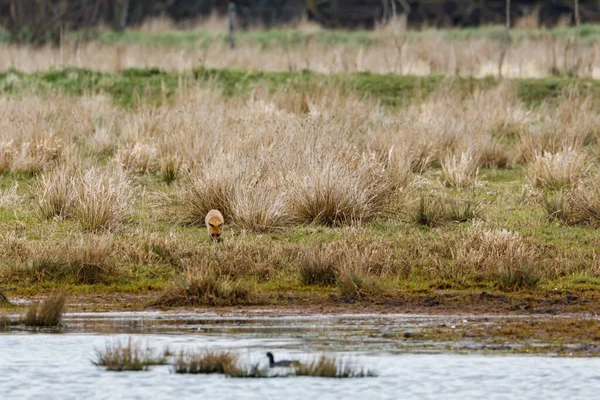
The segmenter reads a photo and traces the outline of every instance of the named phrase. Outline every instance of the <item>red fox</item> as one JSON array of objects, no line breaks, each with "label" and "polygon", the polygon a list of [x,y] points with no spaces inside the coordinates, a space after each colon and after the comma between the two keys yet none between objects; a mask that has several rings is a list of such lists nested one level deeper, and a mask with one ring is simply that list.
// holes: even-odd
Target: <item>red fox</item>
[{"label": "red fox", "polygon": [[209,236],[212,241],[221,242],[221,237],[223,230],[224,219],[221,213],[217,210],[210,210],[206,216],[205,221]]}]

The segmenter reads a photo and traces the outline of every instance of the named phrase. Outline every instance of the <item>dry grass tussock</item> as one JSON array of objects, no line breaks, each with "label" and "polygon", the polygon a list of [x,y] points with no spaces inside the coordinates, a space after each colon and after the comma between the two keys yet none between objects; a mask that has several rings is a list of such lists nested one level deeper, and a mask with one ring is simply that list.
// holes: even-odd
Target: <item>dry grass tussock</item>
[{"label": "dry grass tussock", "polygon": [[123,148],[119,150],[118,157],[120,164],[126,169],[135,173],[146,173],[159,171],[160,163],[158,157],[158,150],[156,146],[152,144],[134,143],[127,147]]},{"label": "dry grass tussock", "polygon": [[173,372],[180,374],[224,374],[228,375],[235,374],[239,370],[237,354],[227,351],[211,351],[207,350],[199,351],[191,351],[185,352],[182,350],[176,359],[173,366]]},{"label": "dry grass tussock", "polygon": [[19,205],[22,200],[20,196],[18,195],[17,191],[19,186],[17,182],[14,185],[8,188],[4,189],[0,189],[0,208],[4,208],[9,209],[9,208],[14,209]]},{"label": "dry grass tussock", "polygon": [[441,170],[444,183],[448,186],[460,189],[475,186],[478,182],[478,161],[474,156],[471,148],[469,151],[461,153],[460,157],[456,157],[455,155],[447,155],[442,161],[441,166]]},{"label": "dry grass tussock", "polygon": [[[234,52],[229,51],[226,41],[217,40],[207,46],[196,43],[184,46],[158,46],[154,43],[144,44],[120,43],[116,45],[93,41],[85,43],[75,40],[67,40],[58,48],[49,47],[33,48],[1,44],[0,51],[5,55],[0,62],[0,70],[15,68],[26,71],[46,70],[64,65],[114,72],[127,68],[139,68],[154,66],[173,71],[179,71],[197,66],[199,62],[208,67],[231,67],[256,70],[297,71],[309,69],[324,73],[369,71],[375,73],[392,73],[416,75],[436,74],[484,77],[498,74],[498,58],[503,46],[500,41],[482,37],[467,38],[458,43],[444,37],[444,32],[430,31],[406,41],[405,35],[377,32],[369,33],[375,43],[368,46],[321,41],[314,35],[294,46],[282,43],[265,46],[261,41],[250,42],[240,41]],[[503,77],[543,77],[558,73],[599,78],[600,74],[597,55],[598,44],[574,47],[565,41],[550,36],[513,42],[506,53],[502,71]],[[227,27],[227,21],[221,21],[222,27]]]},{"label": "dry grass tussock", "polygon": [[235,194],[236,185],[241,178],[236,173],[235,166],[226,164],[219,166],[215,165],[211,168],[196,172],[189,177],[189,182],[182,187],[180,195],[180,202],[186,207],[186,214],[185,218],[186,222],[202,226],[207,213],[212,209],[217,209],[229,218],[232,214],[232,205]]},{"label": "dry grass tussock", "polygon": [[38,282],[64,280],[71,282],[82,284],[109,283],[114,278],[116,270],[115,265],[119,257],[113,245],[113,237],[107,234],[71,235],[67,237],[50,232],[43,234],[43,238],[38,240],[31,240],[13,233],[6,234],[0,240],[0,259],[7,263],[10,267],[0,270],[0,279],[27,284],[33,284]]},{"label": "dry grass tussock", "polygon": [[22,317],[21,322],[27,326],[43,328],[57,327],[60,325],[65,303],[65,295],[61,293],[52,295],[41,303],[37,304],[32,304],[28,309],[24,317]]},{"label": "dry grass tussock", "polygon": [[106,344],[105,350],[96,350],[96,360],[92,362],[94,365],[104,367],[109,371],[145,371],[151,366],[165,364],[167,360],[165,354],[157,355],[155,351],[148,346],[143,346],[141,342],[135,340],[130,337],[126,342],[116,340]]},{"label": "dry grass tussock", "polygon": [[303,248],[298,254],[296,261],[300,282],[306,285],[337,286],[342,296],[356,298],[367,298],[380,296],[384,291],[378,282],[382,277],[395,275],[397,263],[395,250],[390,243],[383,241],[372,241],[361,239],[351,234],[344,240],[330,243],[326,245],[317,245]]},{"label": "dry grass tussock", "polygon": [[74,177],[77,173],[78,168],[74,165],[65,163],[40,175],[38,183],[38,196],[37,201],[40,214],[44,218],[64,218],[68,216],[72,210],[75,195],[74,190]]},{"label": "dry grass tussock", "polygon": [[305,285],[332,286],[335,284],[337,277],[337,269],[330,254],[329,246],[324,246],[322,243],[317,245],[305,247],[300,253],[297,261],[300,277],[300,281]]},{"label": "dry grass tussock", "polygon": [[351,158],[345,160],[351,164],[329,158],[322,160],[316,160],[308,162],[307,169],[303,169],[293,181],[290,196],[290,206],[293,214],[299,222],[329,225],[341,225],[365,222],[384,215],[391,198],[394,194],[397,187],[396,183],[385,174],[385,169],[375,161],[369,158],[358,160]]},{"label": "dry grass tussock", "polygon": [[459,275],[454,277],[460,279],[469,278],[482,279],[490,275],[495,277],[497,286],[503,290],[507,290],[534,287],[542,277],[542,268],[539,260],[540,256],[535,246],[521,237],[518,233],[502,229],[488,230],[474,228],[466,239],[458,243],[454,258],[453,273]]},{"label": "dry grass tussock", "polygon": [[83,230],[90,231],[115,230],[121,224],[132,211],[134,202],[133,191],[129,179],[120,169],[113,167],[92,167],[82,170],[73,165],[65,164],[40,177],[39,188],[38,206],[42,215],[47,218],[52,217],[71,218],[79,222]]},{"label": "dry grass tussock", "polygon": [[433,227],[444,225],[450,223],[461,223],[471,221],[482,216],[482,206],[481,201],[465,196],[456,195],[452,196],[434,191],[423,192],[419,190],[414,190],[405,195],[402,212],[406,220],[415,224]]},{"label": "dry grass tussock", "polygon": [[531,113],[516,97],[514,88],[506,84],[485,91],[477,90],[466,98],[449,86],[442,84],[439,89],[424,101],[413,102],[400,118],[387,118],[381,122],[386,128],[395,130],[395,134],[374,131],[369,137],[370,145],[379,150],[400,149],[410,161],[413,171],[419,172],[430,166],[443,166],[443,179],[451,186],[467,186],[476,183],[477,169],[481,167],[490,167],[505,168],[513,166],[515,160],[506,141],[514,140],[515,132],[525,131],[532,122]]},{"label": "dry grass tussock", "polygon": [[70,157],[76,144],[87,142],[87,138],[91,138],[98,120],[116,115],[117,111],[110,104],[107,98],[101,96],[74,98],[57,96],[50,102],[40,97],[29,97],[17,98],[5,97],[0,100],[0,173],[12,172],[17,173],[38,173],[45,170]]},{"label": "dry grass tussock", "polygon": [[572,187],[581,181],[589,171],[591,166],[585,153],[570,147],[556,153],[543,152],[536,154],[534,159],[528,166],[528,173],[530,181],[537,187],[554,189],[564,187]]},{"label": "dry grass tussock", "polygon": [[219,273],[211,269],[211,263],[205,262],[206,263],[186,268],[182,277],[169,289],[150,304],[154,306],[198,306],[202,305],[217,306],[250,305],[259,303],[253,288],[253,287],[241,280],[235,281],[228,277],[220,275]]},{"label": "dry grass tussock", "polygon": [[77,283],[87,284],[104,283],[109,282],[114,272],[115,267],[113,257],[113,236],[108,234],[100,235],[93,235],[83,236],[74,244],[67,247],[66,252],[69,267]]},{"label": "dry grass tussock", "polygon": [[342,360],[326,355],[321,355],[318,359],[308,363],[301,364],[295,368],[294,375],[299,376],[307,376],[333,378],[348,378],[371,377],[377,376],[375,372],[371,370],[358,369],[346,363]]},{"label": "dry grass tussock", "polygon": [[[212,209],[218,209],[227,217],[226,224],[233,224],[240,228],[258,232],[265,232],[274,231],[290,225],[293,221],[288,205],[286,190],[283,180],[274,176],[274,171],[265,172],[260,166],[260,161],[254,165],[248,160],[225,159],[220,162],[216,162],[197,172],[191,174],[187,181],[183,183],[179,197],[179,202],[186,208],[185,222],[203,226],[206,213]],[[251,172],[258,168],[256,174]]]},{"label": "dry grass tussock", "polygon": [[551,218],[555,218],[565,224],[570,225],[586,225],[594,227],[600,226],[600,183],[598,177],[580,182],[575,187],[562,189],[554,192],[543,194],[543,204],[547,213]]},{"label": "dry grass tussock", "polygon": [[73,204],[73,217],[79,222],[83,229],[89,231],[112,230],[117,228],[125,219],[131,213],[134,199],[132,189],[127,177],[122,171],[101,169],[92,167],[86,171],[74,181],[74,190],[75,196]]},{"label": "dry grass tussock", "polygon": [[243,229],[247,229],[254,232],[271,232],[276,231],[293,224],[294,220],[288,204],[288,196],[286,189],[283,185],[272,180],[257,181],[255,185],[249,184],[243,185],[239,187],[232,205],[232,214],[235,225]]}]

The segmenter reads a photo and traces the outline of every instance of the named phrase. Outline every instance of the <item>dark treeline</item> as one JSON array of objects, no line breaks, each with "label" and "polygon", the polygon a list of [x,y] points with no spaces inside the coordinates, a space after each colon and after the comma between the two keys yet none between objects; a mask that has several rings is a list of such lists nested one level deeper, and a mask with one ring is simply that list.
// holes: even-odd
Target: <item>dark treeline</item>
[{"label": "dark treeline", "polygon": [[[474,26],[493,23],[504,23],[506,0],[235,0],[238,24],[243,27],[258,24],[269,26],[291,22],[307,17],[327,27],[340,28],[372,28],[375,24],[387,21],[395,14],[406,14],[409,26],[434,26],[438,27],[463,26]],[[119,29],[138,25],[148,18],[167,17],[178,23],[183,23],[214,14],[226,16],[230,0],[0,0],[0,24],[11,33],[11,37],[17,41],[35,43],[58,41],[63,31],[97,27],[101,25]],[[560,20],[574,22],[574,0],[511,0],[511,17],[513,21],[528,15],[537,15],[539,25],[552,26]],[[600,22],[600,0],[579,0],[581,22]]]}]

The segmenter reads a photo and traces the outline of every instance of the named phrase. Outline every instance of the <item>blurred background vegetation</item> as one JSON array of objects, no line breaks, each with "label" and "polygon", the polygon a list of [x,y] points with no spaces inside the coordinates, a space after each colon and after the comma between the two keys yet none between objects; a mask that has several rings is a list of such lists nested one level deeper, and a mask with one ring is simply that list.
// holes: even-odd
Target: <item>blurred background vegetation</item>
[{"label": "blurred background vegetation", "polygon": [[[267,28],[280,25],[290,25],[307,19],[315,21],[325,27],[351,29],[370,29],[387,22],[395,16],[403,16],[408,27],[469,27],[494,24],[504,24],[506,20],[506,0],[237,0],[233,2],[226,0],[156,0],[152,1],[134,0],[0,0],[0,26],[4,31],[4,37],[19,43],[43,44],[60,42],[61,35],[68,31],[105,27],[117,30],[138,26],[151,18],[166,18],[183,28],[189,27],[199,20],[214,15],[226,17],[230,3],[234,3],[238,28],[245,29],[254,26],[263,26]],[[530,25],[539,26],[575,25],[575,4],[578,3],[581,23],[592,23],[600,21],[600,1],[596,0],[511,0],[509,13],[511,22],[527,19]]]}]

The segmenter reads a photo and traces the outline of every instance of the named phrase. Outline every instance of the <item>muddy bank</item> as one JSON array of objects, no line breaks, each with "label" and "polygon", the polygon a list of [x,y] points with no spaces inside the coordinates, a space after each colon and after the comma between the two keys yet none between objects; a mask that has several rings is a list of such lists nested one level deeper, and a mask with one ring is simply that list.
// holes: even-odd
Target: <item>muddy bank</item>
[{"label": "muddy bank", "polygon": [[[324,314],[355,313],[448,314],[491,314],[514,315],[542,314],[551,315],[576,314],[594,314],[600,312],[600,301],[599,294],[593,291],[579,292],[561,291],[493,293],[482,291],[440,291],[435,292],[411,293],[399,296],[370,299],[341,296],[323,293],[289,292],[265,295],[258,304],[250,306],[216,307],[158,307],[150,305],[161,294],[153,292],[143,294],[111,293],[79,295],[75,294],[67,296],[68,309],[72,311],[140,311],[157,310],[162,311],[173,310],[177,311],[208,310],[219,312],[244,311],[258,311],[265,310],[302,315],[319,313]],[[7,293],[9,300],[18,307],[44,298],[44,295],[30,296],[11,296]]]}]

